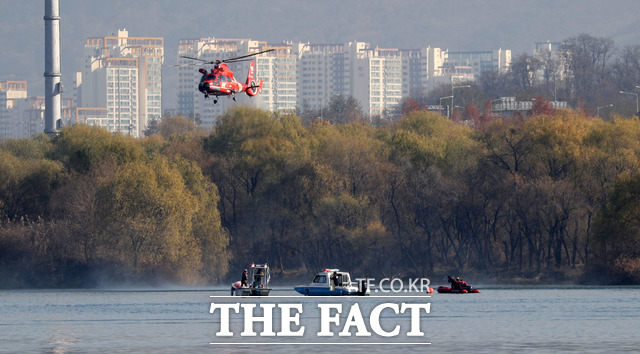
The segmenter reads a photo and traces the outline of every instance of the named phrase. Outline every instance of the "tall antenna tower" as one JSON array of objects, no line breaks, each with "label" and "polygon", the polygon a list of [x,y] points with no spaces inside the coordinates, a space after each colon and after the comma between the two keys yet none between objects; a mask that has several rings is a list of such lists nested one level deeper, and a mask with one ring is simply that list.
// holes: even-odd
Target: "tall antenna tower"
[{"label": "tall antenna tower", "polygon": [[44,75],[45,79],[45,126],[44,133],[51,137],[56,131],[56,123],[60,121],[61,115],[61,98],[62,88],[61,79],[60,38],[60,29],[59,0],[45,0],[45,71]]}]

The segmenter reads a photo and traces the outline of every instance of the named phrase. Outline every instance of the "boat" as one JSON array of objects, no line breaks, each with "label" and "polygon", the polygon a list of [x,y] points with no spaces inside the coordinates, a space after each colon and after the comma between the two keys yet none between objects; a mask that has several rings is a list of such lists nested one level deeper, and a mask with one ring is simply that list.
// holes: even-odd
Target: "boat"
[{"label": "boat", "polygon": [[349,272],[343,272],[338,269],[332,269],[326,268],[316,274],[310,284],[294,287],[294,290],[301,294],[308,296],[362,296],[371,294],[364,279],[357,282],[352,282]]},{"label": "boat", "polygon": [[244,286],[240,280],[232,284],[231,289],[231,296],[268,296],[272,289],[269,287],[270,275],[268,264],[264,264],[251,264],[248,269],[244,269],[248,272],[247,280],[247,284]]},{"label": "boat", "polygon": [[459,294],[466,293],[478,293],[481,292],[477,289],[473,289],[469,287],[469,289],[452,289],[451,287],[441,286],[437,289],[438,294],[439,293],[461,293]]}]

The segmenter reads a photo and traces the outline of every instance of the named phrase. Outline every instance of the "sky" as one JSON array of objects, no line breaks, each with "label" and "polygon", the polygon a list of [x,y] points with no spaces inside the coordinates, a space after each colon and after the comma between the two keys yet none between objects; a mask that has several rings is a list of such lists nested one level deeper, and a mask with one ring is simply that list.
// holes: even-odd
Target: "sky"
[{"label": "sky", "polygon": [[[163,82],[163,109],[175,108],[174,66],[177,61],[177,44],[180,39],[211,37],[253,39],[278,44],[284,41],[319,43],[343,43],[351,41],[363,41],[380,48],[411,48],[438,47],[454,51],[511,49],[513,56],[532,52],[534,42],[563,40],[582,33],[612,39],[617,47],[640,44],[640,0],[534,0],[526,1],[504,0],[276,0],[240,0],[230,1],[208,0],[60,0],[62,71],[62,81],[65,88],[72,88],[75,72],[81,71],[83,48],[86,38],[107,36],[119,29],[127,29],[131,37],[165,37],[165,78]],[[44,0],[0,0],[0,80],[27,80],[29,96],[42,96],[44,91]]]}]

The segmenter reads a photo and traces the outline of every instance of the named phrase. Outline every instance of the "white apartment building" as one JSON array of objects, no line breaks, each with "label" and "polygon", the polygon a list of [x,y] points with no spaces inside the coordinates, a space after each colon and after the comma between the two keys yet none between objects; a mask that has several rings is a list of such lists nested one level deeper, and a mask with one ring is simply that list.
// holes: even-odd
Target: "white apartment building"
[{"label": "white apartment building", "polygon": [[357,53],[352,52],[351,58],[354,69],[351,76],[351,90],[350,95],[360,101],[364,113],[372,117],[385,117],[400,104],[402,97],[402,61],[401,52],[396,49],[381,49],[377,48],[358,51]]},{"label": "white apartment building", "polygon": [[351,96],[359,101],[364,113],[370,116],[384,116],[388,110],[394,109],[400,102],[402,98],[402,53],[396,49],[371,49],[370,44],[365,42],[351,42],[343,44],[306,44],[300,43],[293,46],[298,54],[298,106],[306,105],[311,108],[316,109],[327,106],[332,96],[337,95]]},{"label": "white apartment building", "polygon": [[162,65],[164,58],[164,39],[159,37],[129,37],[127,30],[119,30],[111,36],[88,38],[85,45],[85,61],[82,73],[76,75],[76,94],[77,106],[81,108],[92,108],[84,112],[103,112],[106,108],[106,114],[93,117],[82,115],[78,121],[92,125],[100,126],[112,132],[118,132],[138,137],[142,136],[149,121],[162,118]]},{"label": "white apartment building", "polygon": [[294,46],[289,44],[281,46],[266,46],[261,49],[266,50],[273,49],[274,51],[255,58],[256,62],[256,78],[263,81],[263,93],[251,99],[256,101],[258,106],[269,111],[289,110],[294,111],[297,105],[298,94],[304,90],[298,90],[299,85],[297,78],[299,61]]},{"label": "white apartment building", "polygon": [[340,94],[345,96],[349,92],[345,83],[346,78],[345,61],[345,53],[343,44],[319,44],[299,43],[292,46],[297,56],[298,65],[297,80],[297,85],[299,89],[297,93],[297,105],[301,107],[304,103],[313,109],[319,109],[327,106],[332,95]]}]

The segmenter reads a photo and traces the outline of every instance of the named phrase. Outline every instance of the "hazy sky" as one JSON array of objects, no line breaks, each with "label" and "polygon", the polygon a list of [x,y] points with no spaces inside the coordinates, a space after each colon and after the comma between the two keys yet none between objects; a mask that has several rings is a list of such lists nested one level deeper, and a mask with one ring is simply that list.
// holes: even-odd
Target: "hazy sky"
[{"label": "hazy sky", "polygon": [[[342,43],[355,40],[368,42],[381,48],[404,48],[439,47],[452,50],[476,50],[511,49],[514,55],[532,52],[533,41],[559,41],[582,33],[613,39],[618,47],[640,44],[640,1],[636,0],[447,0],[240,0],[231,1],[201,0],[178,1],[170,0],[60,0],[61,25],[62,81],[70,95],[74,73],[81,70],[83,48],[86,37],[106,36],[118,29],[126,28],[133,37],[164,37],[167,77],[163,82],[165,108],[173,108],[175,104],[173,66],[176,62],[176,47],[180,39],[206,37],[254,39],[276,44],[286,40],[316,43]],[[28,80],[29,96],[43,95],[44,77],[44,0],[0,0],[0,80]]]}]

